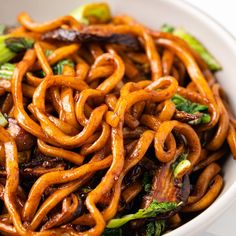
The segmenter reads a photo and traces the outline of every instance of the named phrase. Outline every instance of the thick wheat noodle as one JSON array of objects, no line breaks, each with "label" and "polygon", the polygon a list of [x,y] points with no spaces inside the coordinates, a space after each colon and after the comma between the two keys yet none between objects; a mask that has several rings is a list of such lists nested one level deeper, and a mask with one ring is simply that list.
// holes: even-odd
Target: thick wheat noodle
[{"label": "thick wheat noodle", "polygon": [[194,171],[196,171],[200,169],[204,168],[211,164],[213,162],[215,162],[221,158],[226,154],[228,150],[223,146],[222,148],[209,155],[206,156],[206,158],[200,161],[196,165],[194,168]]},{"label": "thick wheat noodle", "polygon": [[173,160],[175,154],[175,150],[169,149],[168,151],[164,151],[164,146],[166,138],[170,133],[173,129],[183,135],[186,139],[189,147],[189,151],[188,158],[191,163],[191,170],[197,162],[199,158],[201,150],[201,145],[198,137],[194,130],[189,125],[176,121],[166,121],[162,123],[161,123],[155,135],[155,149],[156,155],[159,160],[163,162],[168,162],[172,160]]},{"label": "thick wheat noodle", "polygon": [[[75,135],[79,133],[78,129],[77,129],[73,126],[55,117],[51,115],[48,115],[49,120],[53,122],[60,130],[69,135]],[[36,112],[34,109],[34,107],[32,103],[28,105],[28,108],[32,114],[33,114],[35,118],[37,117]]]},{"label": "thick wheat noodle", "polygon": [[42,153],[48,156],[55,157],[57,157],[62,158],[71,162],[77,165],[81,165],[82,164],[84,160],[84,156],[81,155],[71,151],[66,150],[62,148],[55,147],[48,145],[44,142],[42,140],[38,139],[37,142],[39,149]]},{"label": "thick wheat noodle", "polygon": [[175,77],[179,84],[181,84],[179,71],[174,67],[176,66],[173,66],[171,70],[171,74],[174,78]]},{"label": "thick wheat noodle", "polygon": [[56,75],[54,76],[50,76],[46,77],[36,89],[33,98],[33,104],[38,107],[39,110],[45,111],[45,104],[46,90],[54,86],[67,86],[71,88],[73,88],[79,91],[81,91],[88,88],[87,84],[83,81],[81,80],[77,80],[75,77],[71,76]]},{"label": "thick wheat noodle", "polygon": [[[144,172],[152,165],[150,174],[163,162],[172,165],[182,154],[186,154],[191,166],[183,173],[189,175],[192,184],[192,170],[197,180],[190,195],[182,208],[181,217],[187,213],[204,210],[215,200],[223,186],[223,178],[219,175],[221,167],[215,162],[227,153],[229,146],[236,159],[236,140],[235,121],[231,113],[228,102],[214,76],[199,55],[183,40],[169,33],[153,31],[138,23],[129,16],[115,16],[109,24],[97,24],[83,25],[71,16],[66,16],[41,24],[35,22],[25,13],[21,13],[18,19],[22,26],[13,32],[12,36],[32,38],[35,42],[33,49],[28,49],[21,60],[21,54],[16,57],[17,64],[11,80],[0,78],[1,112],[16,120],[20,132],[27,131],[38,141],[30,150],[32,158],[26,161],[18,160],[18,148],[27,146],[23,139],[13,138],[10,118],[9,125],[4,128],[0,126],[0,158],[1,168],[0,195],[9,214],[0,216],[0,230],[3,235],[38,236],[62,235],[83,236],[81,235],[97,236],[102,234],[108,221],[119,216],[126,207],[121,204],[121,200],[131,203],[145,194],[141,182]],[[66,30],[75,30],[96,42],[96,35],[112,36],[118,34],[136,38],[139,43],[136,51],[125,45],[102,43],[89,43],[47,42],[43,40],[43,34],[59,28]],[[206,124],[192,125],[175,120],[176,105],[171,99],[176,93],[193,102],[207,106],[211,121]],[[166,199],[171,191],[167,183],[172,180],[173,172],[169,171],[164,180],[165,185],[162,190]],[[74,65],[62,64],[62,74],[55,75],[55,65],[63,59],[72,61]],[[179,226],[182,221],[178,213],[168,219],[170,228]],[[141,172],[128,184],[125,178],[132,174],[136,169]],[[87,185],[91,190],[78,200],[76,196],[82,194]],[[78,209],[81,203],[87,209],[78,216]],[[27,188],[21,188],[22,178],[27,178]],[[41,161],[41,157],[44,164],[34,167],[34,161]],[[39,160],[35,159],[34,148],[38,148]],[[140,225],[141,229],[148,223],[144,221]],[[42,78],[37,77],[42,72],[46,75]]]},{"label": "thick wheat noodle", "polygon": [[88,78],[86,80],[87,82],[91,82],[95,80],[97,80],[101,78],[105,78],[111,75],[114,70],[114,66],[110,65],[106,65],[108,66],[98,66],[94,67],[92,66],[89,72]]},{"label": "thick wheat noodle", "polygon": [[227,141],[230,147],[230,149],[233,155],[234,159],[236,159],[236,131],[232,124],[229,125],[229,130],[227,138]]},{"label": "thick wheat noodle", "polygon": [[14,140],[10,135],[4,128],[0,126],[0,141],[4,143],[6,160],[6,168],[7,176],[4,194],[4,200],[6,204],[6,206],[11,217],[14,225],[18,233],[20,232],[21,235],[26,235],[27,231],[22,224],[21,219],[21,217],[18,211],[16,204],[15,205],[16,198],[15,194],[17,191],[19,180],[19,174],[18,161],[17,148]]},{"label": "thick wheat noodle", "polygon": [[42,231],[65,223],[69,222],[70,219],[72,219],[74,214],[75,214],[78,207],[79,203],[78,199],[75,194],[71,194],[71,196],[64,199],[62,203],[62,210],[61,212],[56,214],[48,221],[43,225],[41,229]]},{"label": "thick wheat noodle", "polygon": [[207,158],[209,151],[207,149],[203,148],[202,147],[201,152],[198,163],[201,161],[205,160]]},{"label": "thick wheat noodle", "polygon": [[4,223],[6,222],[1,222],[1,219],[0,221],[0,229],[3,235],[14,236],[18,236],[18,234],[15,228],[10,224]]},{"label": "thick wheat noodle", "polygon": [[41,127],[29,117],[29,116],[26,112],[23,105],[23,100],[22,85],[21,85],[23,77],[27,70],[32,66],[36,59],[36,55],[33,49],[27,51],[22,61],[18,63],[14,72],[12,80],[12,92],[15,106],[14,113],[15,117],[21,126],[30,133],[39,138],[43,140],[47,140],[47,138],[43,132]]},{"label": "thick wheat noodle", "polygon": [[160,110],[162,111],[158,114],[158,119],[161,121],[171,120],[171,119],[174,114],[176,110],[175,105],[171,100],[167,100],[163,102],[157,106],[157,111]]},{"label": "thick wheat noodle", "polygon": [[183,86],[185,78],[186,73],[186,69],[182,62],[179,60],[174,60],[174,69],[175,67],[179,74],[179,81],[178,81],[180,86]]},{"label": "thick wheat noodle", "polygon": [[99,184],[96,188],[89,193],[87,199],[86,197],[85,203],[91,215],[95,222],[95,226],[86,232],[83,232],[84,234],[89,233],[89,235],[97,235],[101,234],[105,226],[105,220],[101,213],[96,207],[96,204],[102,196],[110,190],[114,184],[118,179],[122,171],[124,164],[124,153],[122,129],[122,124],[121,121],[117,128],[112,128],[111,134],[112,142],[112,148],[113,160],[111,165],[108,171]]},{"label": "thick wheat noodle", "polygon": [[86,89],[82,91],[79,96],[79,100],[77,101],[75,109],[76,111],[76,117],[79,123],[83,126],[88,125],[86,124],[90,121],[86,118],[84,110],[85,104],[88,99],[89,98],[100,97],[104,96],[102,91],[101,91],[94,89]]},{"label": "thick wheat noodle", "polygon": [[213,138],[209,144],[207,145],[207,149],[212,150],[216,150],[220,148],[223,144],[227,136],[229,127],[229,116],[227,111],[220,97],[220,91],[219,93],[220,88],[219,84],[214,84],[212,87],[213,92],[215,96],[216,101],[219,108],[220,116],[218,123],[218,128]]},{"label": "thick wheat noodle", "polygon": [[[42,204],[35,215],[33,220],[32,221],[31,225],[35,227],[37,227],[50,210],[52,209],[61,201],[67,196],[71,193],[77,189],[89,180],[93,175],[93,173],[90,173],[85,176],[81,178],[78,180],[73,181],[67,184],[63,187],[57,190],[46,199]],[[98,151],[91,160],[90,162],[97,161],[103,158],[104,158],[104,154],[101,153],[104,153],[100,151],[100,154]]]},{"label": "thick wheat noodle", "polygon": [[163,73],[165,75],[169,75],[173,64],[174,59],[174,55],[173,52],[167,49],[165,49],[163,53],[162,59],[162,63]]},{"label": "thick wheat noodle", "polygon": [[88,123],[83,129],[80,133],[74,136],[70,136],[65,134],[50,121],[45,114],[42,113],[39,109],[35,107],[36,113],[37,113],[37,117],[44,131],[51,139],[60,144],[66,147],[68,147],[72,148],[76,146],[80,146],[85,143],[85,142],[96,130],[100,125],[103,117],[107,109],[107,105],[103,105],[99,107],[98,107],[93,111],[91,115]]},{"label": "thick wheat noodle", "polygon": [[198,90],[196,84],[192,81],[185,87],[188,89],[193,91],[198,92]]},{"label": "thick wheat noodle", "polygon": [[137,102],[139,103],[134,104],[132,111],[132,116],[136,119],[140,119],[141,116],[146,104],[143,100],[142,102]]},{"label": "thick wheat noodle", "polygon": [[221,176],[220,175],[216,175],[214,179],[213,178],[213,182],[210,187],[206,194],[197,202],[192,204],[193,205],[185,206],[182,211],[185,212],[191,212],[200,211],[208,207],[216,198],[219,194],[223,186],[223,180]]},{"label": "thick wheat noodle", "polygon": [[18,17],[18,21],[27,29],[34,32],[38,32],[41,33],[55,29],[59,27],[64,24],[68,24],[71,26],[77,28],[75,29],[80,29],[81,27],[81,26],[75,18],[71,16],[64,16],[50,22],[47,22],[43,24],[38,24],[32,21],[32,20],[27,13],[23,12]]},{"label": "thick wheat noodle", "polygon": [[132,27],[128,25],[115,25],[117,26],[111,25],[107,25],[103,27],[102,27],[98,25],[92,25],[87,28],[88,33],[89,32],[100,31],[116,33],[122,33],[124,34],[129,33],[142,37],[144,41],[145,46],[145,50],[151,66],[152,75],[152,79],[155,80],[161,77],[162,76],[161,61],[157,51],[155,47],[155,44],[152,38],[144,29],[144,28],[139,25],[133,25]]},{"label": "thick wheat noodle", "polygon": [[[141,136],[136,145],[134,149],[127,159],[125,161],[123,170],[114,186],[113,195],[113,196],[109,205],[102,213],[104,218],[106,221],[110,219],[115,215],[118,208],[119,200],[121,192],[121,186],[123,179],[130,169],[134,166],[142,159],[148,148],[152,142],[154,137],[154,135],[153,131],[148,130],[150,131],[145,131]],[[78,224],[93,224],[94,222],[90,215],[84,215],[80,217],[73,221],[73,223]]]},{"label": "thick wheat noodle", "polygon": [[111,53],[104,54],[98,57],[95,62],[94,66],[99,66],[103,61],[103,60],[107,61],[110,60],[114,61],[115,66],[113,74],[101,83],[97,88],[97,90],[99,90],[103,92],[105,94],[109,93],[122,79],[124,74],[125,68],[123,61],[121,59],[112,48],[108,51]]},{"label": "thick wheat noodle", "polygon": [[[114,113],[107,113],[106,119],[109,124],[114,127],[116,127],[119,121],[120,120],[124,120],[124,115],[127,110],[133,105],[138,102],[143,101],[150,100],[155,102],[159,102],[163,100],[171,98],[175,93],[178,85],[175,79],[169,76],[168,77],[164,77],[157,80],[152,83],[144,89],[138,90],[140,91],[135,91],[125,96],[121,96],[117,103],[115,108]],[[156,91],[153,89],[157,89],[167,85],[169,84],[169,87],[166,88],[159,91],[160,90]]]},{"label": "thick wheat noodle", "polygon": [[[38,58],[39,60],[39,65],[41,65],[43,71],[45,72],[46,76],[53,75],[53,73],[52,68],[51,68],[44,52],[42,47],[40,43],[38,42],[39,43],[35,43],[34,47]],[[50,88],[50,94],[52,98],[52,101],[54,108],[55,106],[57,113],[58,111],[59,115],[62,110],[61,98],[60,97],[59,89],[55,87],[56,88]]]},{"label": "thick wheat noodle", "polygon": [[211,122],[206,126],[210,127],[214,126],[217,122],[219,118],[219,113],[214,96],[208,84],[200,70],[198,66],[191,54],[184,50],[185,49],[173,41],[166,39],[158,39],[157,42],[159,45],[164,46],[173,50],[176,54],[183,62],[185,65],[192,80],[193,80],[202,96],[206,97],[210,102],[212,105],[215,112],[213,114],[216,116],[213,116]]},{"label": "thick wheat noodle", "polygon": [[76,54],[74,55],[72,55],[76,63],[76,74],[80,79],[85,80],[88,74],[90,66],[89,68],[89,66],[85,61]]},{"label": "thick wheat noodle", "polygon": [[[24,95],[24,96],[32,98],[30,97],[32,97],[35,90],[36,89],[32,86],[24,83],[22,83],[22,91]],[[3,79],[0,80],[0,85],[4,91],[4,93],[7,92],[11,92],[12,90],[12,85],[11,81]]]},{"label": "thick wheat noodle", "polygon": [[[132,116],[130,111],[127,111],[124,116],[124,121],[125,125],[126,125],[132,129],[134,129],[138,127],[139,125],[139,121],[133,116]],[[117,99],[115,95],[114,94],[110,94],[105,97],[105,99],[106,103],[110,109],[110,110],[114,111],[117,101]]]},{"label": "thick wheat noodle", "polygon": [[110,126],[103,122],[102,125],[102,130],[101,134],[97,140],[92,143],[94,144],[88,145],[86,144],[81,147],[81,149],[80,153],[83,155],[87,155],[92,153],[98,151],[104,147],[108,141],[108,140],[110,137]]},{"label": "thick wheat noodle", "polygon": [[[67,87],[63,87],[61,90],[61,102],[62,108],[60,112],[59,117],[62,121],[64,121],[69,124],[77,128],[81,127],[80,126],[76,118],[75,109],[75,103],[73,93],[73,89]],[[63,69],[63,75],[74,76],[75,76],[75,72],[73,68],[65,65]]]},{"label": "thick wheat noodle", "polygon": [[36,87],[42,82],[42,79],[37,77],[32,74],[33,73],[28,72],[26,75],[26,80],[29,85]]},{"label": "thick wheat noodle", "polygon": [[93,162],[88,164],[84,164],[83,166],[79,167],[76,169],[68,170],[57,172],[48,173],[40,177],[35,183],[31,189],[26,203],[25,204],[23,211],[23,218],[26,220],[31,220],[38,206],[42,194],[47,187],[54,184],[65,183],[72,181],[81,177],[89,173],[100,169],[104,169],[108,167],[111,163],[112,156],[108,156],[108,157],[100,161]]},{"label": "thick wheat noodle", "polygon": [[77,44],[72,44],[70,45],[61,47],[53,51],[52,54],[49,55],[47,59],[48,59],[49,64],[52,65],[61,60],[67,58],[72,55],[76,53],[79,49],[79,45]]},{"label": "thick wheat noodle", "polygon": [[140,77],[139,70],[138,70],[133,62],[127,55],[123,54],[124,55],[121,55],[123,60],[125,64],[125,74],[127,77],[128,78],[132,81],[140,80]]},{"label": "thick wheat noodle", "polygon": [[209,185],[212,179],[213,178],[219,173],[221,169],[219,165],[215,163],[212,163],[206,167],[198,178],[197,182],[194,188],[193,194],[189,196],[187,204],[192,204],[200,200],[206,192]]},{"label": "thick wheat noodle", "polygon": [[[118,21],[120,23],[124,24],[128,24],[132,25],[127,28],[129,29],[128,31],[135,33],[142,37],[144,41],[146,53],[148,58],[149,58],[149,62],[151,67],[152,76],[152,80],[154,81],[158,79],[163,75],[161,63],[161,60],[157,50],[153,39],[150,35],[148,31],[141,25],[136,22],[132,21],[134,20],[128,16],[116,16],[114,19],[114,21]],[[123,26],[122,24],[121,28]]]}]

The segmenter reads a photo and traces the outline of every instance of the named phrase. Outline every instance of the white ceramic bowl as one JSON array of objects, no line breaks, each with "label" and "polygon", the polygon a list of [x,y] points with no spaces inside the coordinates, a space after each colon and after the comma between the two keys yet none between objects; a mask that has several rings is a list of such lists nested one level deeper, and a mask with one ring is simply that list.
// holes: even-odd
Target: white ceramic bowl
[{"label": "white ceramic bowl", "polygon": [[[142,23],[154,29],[158,29],[163,23],[169,23],[176,26],[182,26],[199,38],[221,63],[224,69],[217,74],[218,81],[223,87],[229,96],[234,112],[236,112],[236,96],[235,92],[236,86],[235,72],[236,56],[236,42],[229,33],[225,31],[222,27],[200,11],[184,2],[175,0],[108,0],[114,14],[115,13],[126,13],[132,16]],[[221,194],[218,198],[209,208],[189,222],[165,235],[172,236],[199,235],[218,217],[225,211],[236,198],[236,162],[230,156],[224,166],[223,171],[225,183],[224,188]],[[18,1],[14,0],[0,0],[1,5],[0,16],[0,23],[14,24],[18,13],[23,10],[29,12],[33,18],[41,22],[66,14],[81,4],[92,1],[72,0],[57,0],[52,1],[44,0],[22,0]]]}]

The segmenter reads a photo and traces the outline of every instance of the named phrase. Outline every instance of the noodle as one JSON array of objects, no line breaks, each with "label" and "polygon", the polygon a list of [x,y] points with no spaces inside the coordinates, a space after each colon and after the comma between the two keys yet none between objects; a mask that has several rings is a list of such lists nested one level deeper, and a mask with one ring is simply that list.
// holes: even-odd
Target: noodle
[{"label": "noodle", "polygon": [[[101,22],[95,17],[90,17],[88,26],[81,23],[71,16],[65,16],[42,24],[34,22],[27,13],[21,13],[18,18],[21,25],[11,33],[18,41],[20,36],[34,43],[7,63],[13,68],[12,73],[8,72],[7,77],[0,75],[0,195],[2,205],[0,219],[0,231],[2,235],[40,236],[59,235],[84,235],[97,236],[114,229],[127,236],[130,231],[137,235],[142,235],[150,224],[164,222],[167,231],[183,224],[184,220],[193,217],[191,213],[204,210],[214,202],[223,187],[223,178],[221,174],[222,162],[219,162],[230,150],[236,160],[236,123],[225,95],[215,76],[201,56],[184,41],[171,33],[151,30],[127,16],[116,16],[110,19],[108,23]],[[137,209],[139,214],[149,210],[155,204],[167,204],[162,213],[138,218],[118,227],[114,227],[114,222],[119,221],[119,217],[129,218]],[[169,204],[175,204],[175,208],[168,209]]]}]

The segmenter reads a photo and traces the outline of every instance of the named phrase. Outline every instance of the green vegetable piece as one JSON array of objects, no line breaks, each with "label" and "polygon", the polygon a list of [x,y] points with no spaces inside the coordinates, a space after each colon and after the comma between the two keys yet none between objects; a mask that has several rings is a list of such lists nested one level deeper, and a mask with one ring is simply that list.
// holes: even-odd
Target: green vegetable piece
[{"label": "green vegetable piece", "polygon": [[211,116],[208,114],[203,114],[203,116],[201,118],[201,123],[205,124],[210,122],[211,120]]},{"label": "green vegetable piece", "polygon": [[166,24],[165,24],[161,27],[161,31],[171,33],[181,38],[188,43],[191,48],[192,48],[198,53],[208,66],[210,70],[215,71],[221,70],[222,68],[218,61],[214,58],[211,54],[203,45],[199,40],[192,35],[187,32],[182,28],[174,28],[173,26]]},{"label": "green vegetable piece", "polygon": [[0,126],[4,127],[8,125],[8,122],[4,115],[0,112]]},{"label": "green vegetable piece", "polygon": [[50,56],[53,52],[52,50],[46,49],[45,51],[45,55],[46,57]]},{"label": "green vegetable piece", "polygon": [[0,64],[5,63],[9,61],[15,57],[17,53],[21,52],[30,48],[32,48],[34,41],[30,39],[10,37],[11,36],[9,33],[8,35],[4,35],[0,36]]},{"label": "green vegetable piece", "polygon": [[18,37],[20,38],[16,37],[10,37],[5,40],[6,47],[7,46],[12,52],[17,53],[18,53],[31,48],[33,47],[34,41],[31,39],[24,38]]},{"label": "green vegetable piece", "polygon": [[192,35],[186,32],[184,29],[180,28],[176,28],[173,32],[173,34],[181,38],[186,41],[189,45],[191,47],[198,53],[208,66],[210,70],[217,71],[222,69],[221,65],[219,63],[210,53],[203,45],[201,42]]},{"label": "green vegetable piece", "polygon": [[8,39],[6,38],[10,36],[4,35],[2,36],[0,36],[0,64],[4,63],[9,61],[16,56],[16,53],[12,52],[7,46],[6,48],[5,39]]},{"label": "green vegetable piece", "polygon": [[172,33],[175,29],[174,27],[168,24],[164,24],[163,26],[162,24],[161,31],[164,32]]},{"label": "green vegetable piece", "polygon": [[105,23],[111,20],[111,15],[109,6],[105,3],[88,3],[90,4],[86,4],[79,7],[70,13],[70,15],[74,17],[76,19],[81,23],[88,25],[90,22],[92,18],[94,18],[100,23]]},{"label": "green vegetable piece", "polygon": [[177,94],[175,94],[171,99],[172,101],[175,105],[177,110],[183,111],[188,113],[193,114],[200,113],[201,115],[201,117],[197,119],[187,122],[192,125],[203,124],[209,123],[211,121],[211,117],[210,116],[207,112],[208,110],[208,106],[196,103],[194,103],[189,100],[188,100]]},{"label": "green vegetable piece", "polygon": [[208,106],[196,103],[194,103],[189,100],[188,100],[177,94],[175,94],[172,98],[172,102],[175,104],[177,109],[183,111],[187,112],[188,113],[193,114],[197,112],[206,111],[208,110]]},{"label": "green vegetable piece", "polygon": [[72,67],[74,67],[74,65],[73,61],[72,61],[68,59],[65,59],[58,62],[58,63],[53,66],[53,72],[58,75],[62,74],[63,72],[64,66],[66,65]]},{"label": "green vegetable piece", "polygon": [[191,166],[191,162],[188,160],[182,160],[182,161],[178,163],[178,164],[174,170],[174,177],[177,178],[182,178],[184,176]]},{"label": "green vegetable piece", "polygon": [[10,63],[5,63],[1,65],[0,68],[0,78],[6,79],[10,79],[12,78],[15,67],[15,65]]},{"label": "green vegetable piece", "polygon": [[145,192],[150,192],[151,190],[151,186],[152,186],[151,182],[152,184],[152,179],[149,173],[147,172],[145,172],[143,176],[142,183],[143,187]]},{"label": "green vegetable piece", "polygon": [[178,157],[175,161],[175,162],[171,164],[172,171],[173,170],[174,170],[180,162],[187,159],[188,155],[188,153],[182,153],[182,154],[178,156]]},{"label": "green vegetable piece", "polygon": [[139,209],[136,213],[123,216],[122,218],[113,219],[109,221],[106,227],[109,228],[118,228],[132,220],[138,219],[149,218],[153,218],[158,216],[158,214],[165,213],[173,210],[177,208],[182,202],[178,204],[175,202],[165,202],[159,203],[155,200],[153,200],[153,201],[149,206],[148,208],[144,209]]},{"label": "green vegetable piece", "polygon": [[165,229],[165,221],[163,220],[159,220],[157,221],[152,221],[147,224],[146,235],[147,236],[161,236]]},{"label": "green vegetable piece", "polygon": [[122,229],[118,228],[111,229],[107,228],[106,227],[102,235],[103,236],[122,236]]}]

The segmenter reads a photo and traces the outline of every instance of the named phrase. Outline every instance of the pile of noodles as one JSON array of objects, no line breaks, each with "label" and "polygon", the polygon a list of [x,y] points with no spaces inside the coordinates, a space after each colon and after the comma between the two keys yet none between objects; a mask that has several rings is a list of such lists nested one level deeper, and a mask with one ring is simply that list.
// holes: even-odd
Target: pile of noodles
[{"label": "pile of noodles", "polygon": [[[171,34],[148,29],[127,16],[115,16],[108,24],[98,24],[82,25],[71,16],[66,16],[41,24],[36,23],[24,12],[17,17],[21,25],[11,33],[16,37],[29,37],[35,41],[34,46],[15,59],[17,64],[11,79],[0,79],[1,112],[7,115],[9,124],[5,127],[0,127],[0,154],[1,158],[0,183],[1,212],[0,221],[0,233],[4,235],[101,235],[110,220],[136,211],[141,208],[147,208],[154,199],[160,202],[181,202],[181,207],[164,218],[167,223],[167,230],[175,228],[208,207],[218,197],[223,185],[223,179],[220,172],[223,158],[230,149],[236,158],[236,122],[233,118],[224,92],[203,60],[181,39]],[[125,35],[139,43],[139,48],[106,40],[76,42],[48,39],[47,34],[59,28],[94,35]],[[177,94],[194,103],[206,105],[211,119],[208,123],[195,125],[188,122],[196,118],[177,110],[172,98]],[[179,156],[187,153],[188,165],[184,168],[176,180],[171,166]],[[140,236],[146,219],[127,224],[126,228]],[[65,65],[61,74],[54,74],[53,66],[64,58],[73,62],[73,66]],[[152,174],[151,191],[146,193],[143,188],[142,179],[145,172]],[[20,153],[28,154],[27,160],[20,159]],[[19,131],[20,137],[14,134],[14,128]]]}]

